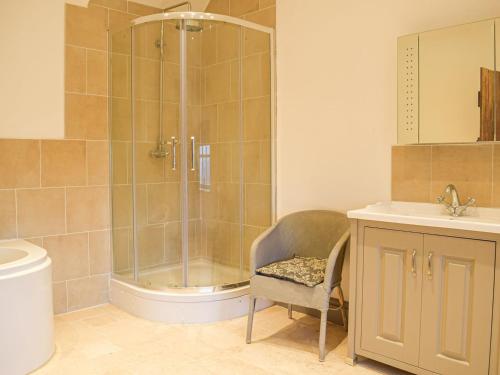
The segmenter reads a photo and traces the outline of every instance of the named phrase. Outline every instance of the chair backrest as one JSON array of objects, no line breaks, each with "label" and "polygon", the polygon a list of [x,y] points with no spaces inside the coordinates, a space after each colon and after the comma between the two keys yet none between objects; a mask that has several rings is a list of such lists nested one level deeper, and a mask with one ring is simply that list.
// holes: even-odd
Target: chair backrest
[{"label": "chair backrest", "polygon": [[[282,245],[287,247],[287,250],[290,255],[309,257],[328,258],[331,251],[340,238],[348,229],[350,224],[345,214],[333,211],[321,210],[310,210],[292,213],[284,217],[279,224],[280,241]],[[343,254],[339,254],[342,258],[343,262]]]}]

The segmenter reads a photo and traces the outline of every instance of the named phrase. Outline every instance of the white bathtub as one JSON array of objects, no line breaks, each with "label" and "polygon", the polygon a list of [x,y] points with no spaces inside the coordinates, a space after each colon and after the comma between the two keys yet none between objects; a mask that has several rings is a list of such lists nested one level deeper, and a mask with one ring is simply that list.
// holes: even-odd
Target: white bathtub
[{"label": "white bathtub", "polygon": [[25,374],[44,364],[51,356],[54,350],[53,329],[52,285],[51,262],[45,250],[21,239],[12,241],[0,241],[0,374],[11,375]]}]

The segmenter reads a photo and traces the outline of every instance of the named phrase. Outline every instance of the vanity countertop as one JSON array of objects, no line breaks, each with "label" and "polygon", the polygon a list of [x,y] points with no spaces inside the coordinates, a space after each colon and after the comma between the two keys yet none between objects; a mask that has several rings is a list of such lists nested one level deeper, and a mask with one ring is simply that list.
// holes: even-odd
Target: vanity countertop
[{"label": "vanity countertop", "polygon": [[474,231],[500,234],[500,208],[490,208],[472,207],[468,208],[464,216],[457,217],[453,217],[448,214],[442,205],[428,203],[402,202],[393,201],[391,202],[380,202],[361,209],[351,210],[346,213],[349,218],[355,219],[415,225]]}]

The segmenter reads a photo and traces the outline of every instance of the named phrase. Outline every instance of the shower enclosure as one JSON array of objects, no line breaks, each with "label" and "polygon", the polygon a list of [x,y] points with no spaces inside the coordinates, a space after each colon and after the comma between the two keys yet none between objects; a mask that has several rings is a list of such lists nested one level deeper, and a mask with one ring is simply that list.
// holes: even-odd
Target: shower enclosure
[{"label": "shower enclosure", "polygon": [[274,150],[274,37],[272,29],[227,16],[193,12],[173,12],[156,14],[135,19],[127,29],[109,32],[110,144],[113,280],[141,291],[154,291],[162,297],[176,294],[205,295],[235,289],[241,290],[243,296],[248,280],[249,252],[252,241],[273,222],[275,213]]}]

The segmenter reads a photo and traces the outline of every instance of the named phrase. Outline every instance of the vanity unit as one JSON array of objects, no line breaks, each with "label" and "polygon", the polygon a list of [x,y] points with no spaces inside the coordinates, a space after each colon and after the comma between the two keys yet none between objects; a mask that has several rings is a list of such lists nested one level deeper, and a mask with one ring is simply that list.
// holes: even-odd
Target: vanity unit
[{"label": "vanity unit", "polygon": [[348,362],[354,364],[357,356],[367,357],[416,374],[473,375],[500,375],[499,351],[500,339],[500,209],[474,208],[468,210],[466,217],[452,217],[438,204],[392,202],[379,204],[348,212],[348,217],[352,219],[349,329]]}]

